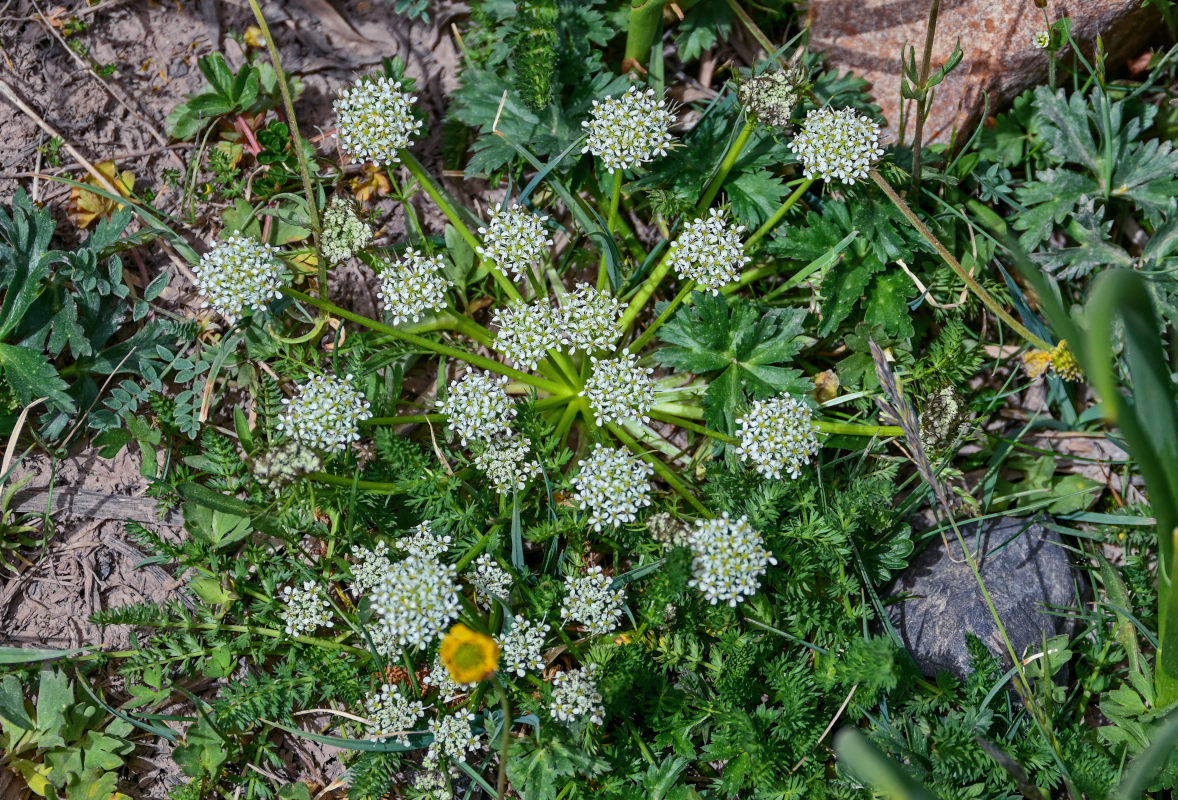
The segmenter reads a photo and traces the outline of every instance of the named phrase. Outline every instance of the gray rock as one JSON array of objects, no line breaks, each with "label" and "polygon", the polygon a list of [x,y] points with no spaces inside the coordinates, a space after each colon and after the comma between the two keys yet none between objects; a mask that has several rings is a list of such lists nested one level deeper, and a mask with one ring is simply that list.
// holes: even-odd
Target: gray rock
[{"label": "gray rock", "polygon": [[[1048,530],[1040,520],[1005,517],[985,521],[979,534],[979,522],[960,526],[964,541],[977,556],[982,578],[1017,654],[1067,630],[1068,620],[1050,610],[1077,605],[1075,572],[1057,533]],[[944,669],[962,678],[970,672],[966,633],[977,635],[1004,664],[1010,665],[1006,647],[955,536],[948,532],[949,549],[941,541],[933,541],[898,578],[888,594],[898,600],[887,607],[890,619],[921,670],[930,675]]]}]

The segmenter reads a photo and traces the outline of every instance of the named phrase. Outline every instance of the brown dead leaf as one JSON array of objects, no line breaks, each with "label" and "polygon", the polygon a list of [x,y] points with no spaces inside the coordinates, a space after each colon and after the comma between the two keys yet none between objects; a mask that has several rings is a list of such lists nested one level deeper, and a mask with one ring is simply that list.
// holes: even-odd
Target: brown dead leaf
[{"label": "brown dead leaf", "polygon": [[391,190],[391,184],[387,175],[381,167],[371,163],[363,165],[361,174],[351,180],[350,187],[357,201],[362,204],[368,203],[369,199],[382,197]]},{"label": "brown dead leaf", "polygon": [[[105,218],[123,206],[109,197],[76,187],[72,187],[67,207],[67,213],[71,220],[80,228],[87,228],[100,218]],[[105,161],[95,164],[95,169],[105,177],[118,191],[123,198],[129,197],[134,186],[135,176],[133,172],[125,171],[119,174],[114,161]],[[80,182],[93,186],[100,186],[94,175],[88,175]]]},{"label": "brown dead leaf", "polygon": [[814,397],[819,404],[823,404],[835,398],[838,394],[840,386],[840,380],[837,374],[830,369],[818,374],[814,378]]}]

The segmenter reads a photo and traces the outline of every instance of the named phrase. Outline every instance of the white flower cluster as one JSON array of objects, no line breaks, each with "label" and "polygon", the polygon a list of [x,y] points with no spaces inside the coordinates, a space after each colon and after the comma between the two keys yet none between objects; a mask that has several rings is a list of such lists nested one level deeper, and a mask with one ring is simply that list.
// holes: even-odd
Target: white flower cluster
[{"label": "white flower cluster", "polygon": [[426,714],[422,701],[413,701],[402,695],[398,687],[391,684],[384,684],[380,689],[368,695],[365,700],[364,707],[372,734],[382,741],[391,739],[405,746],[409,745],[408,735],[418,720]]},{"label": "white flower cluster", "polygon": [[442,412],[448,419],[450,428],[460,439],[464,447],[470,440],[489,442],[497,437],[509,435],[511,431],[510,424],[517,412],[514,404],[506,392],[507,378],[503,376],[494,376],[470,369],[459,382],[451,382],[446,399],[438,403]]},{"label": "white flower cluster", "polygon": [[282,590],[282,600],[285,605],[280,614],[286,635],[294,636],[313,633],[318,627],[332,627],[330,605],[319,586],[314,581],[305,581],[302,586],[285,586]]},{"label": "white flower cluster", "polygon": [[726,512],[721,518],[698,521],[689,541],[689,546],[695,553],[693,564],[693,575],[688,584],[697,588],[712,605],[722,602],[734,607],[742,600],[755,595],[760,585],[759,577],[766,572],[768,564],[777,564],[776,560],[765,548],[761,534],[752,528],[745,516],[733,521]]},{"label": "white flower cluster", "polygon": [[651,377],[654,369],[638,367],[636,355],[628,353],[617,358],[601,359],[591,356],[592,368],[591,373],[580,395],[588,398],[597,426],[628,420],[638,420],[649,422],[648,414],[654,403],[654,383]]},{"label": "white flower cluster", "polygon": [[745,226],[728,224],[726,212],[712,208],[707,218],[698,218],[686,224],[683,231],[672,245],[669,255],[671,265],[680,277],[695,281],[699,289],[717,295],[720,289],[739,278],[741,270],[751,259],[745,253],[741,237]]},{"label": "white flower cluster", "polygon": [[530,441],[524,437],[508,436],[498,438],[490,442],[474,461],[476,467],[484,472],[498,493],[505,494],[524,489],[530,479],[540,474],[540,464],[534,459],[529,460]]},{"label": "white flower cluster", "polygon": [[500,670],[506,673],[514,673],[519,677],[524,677],[529,670],[540,671],[545,667],[542,651],[547,634],[551,629],[548,624],[529,620],[518,614],[513,617],[513,625],[498,641],[501,650],[500,663]]},{"label": "white flower cluster", "polygon": [[390,570],[373,593],[373,608],[389,636],[401,646],[424,647],[443,634],[453,620],[458,619],[461,609],[456,567],[433,558],[411,555],[402,561],[393,564]]},{"label": "white flower cluster", "polygon": [[368,401],[353,383],[354,376],[349,374],[342,378],[325,375],[312,376],[300,389],[294,398],[282,398],[285,411],[278,424],[280,430],[304,446],[327,452],[342,452],[351,443],[359,440],[359,424],[372,417]]},{"label": "white flower cluster", "polygon": [[355,202],[340,195],[335,195],[329,202],[322,219],[321,249],[323,255],[329,262],[338,263],[345,261],[356,253],[361,251],[373,240],[373,232],[370,226],[356,214]]},{"label": "white flower cluster", "polygon": [[594,102],[591,118],[581,124],[589,132],[582,153],[590,152],[603,161],[609,173],[634,167],[652,160],[656,156],[666,156],[666,147],[672,138],[668,130],[673,117],[662,98],[657,97],[653,89],[642,89],[633,85],[622,95]]},{"label": "white flower cluster", "polygon": [[322,468],[322,459],[320,454],[296,441],[287,441],[270,449],[254,459],[250,466],[254,477],[260,483],[273,491],[277,491],[290,485],[300,478]]},{"label": "white flower cluster", "polygon": [[475,589],[475,598],[478,605],[485,610],[490,611],[493,605],[493,599],[497,598],[507,604],[513,583],[513,578],[508,572],[501,568],[490,554],[483,553],[476,559],[473,574],[469,577],[469,581]]},{"label": "white flower cluster", "polygon": [[600,566],[591,567],[583,576],[565,576],[566,596],[560,611],[562,620],[578,622],[584,625],[590,634],[595,635],[607,633],[615,628],[623,613],[625,602],[625,593],[623,588],[611,588],[612,580],[604,574]]},{"label": "white flower cluster", "polygon": [[549,707],[549,712],[556,721],[571,722],[587,716],[593,724],[601,725],[604,721],[603,699],[598,689],[594,676],[597,670],[597,664],[591,664],[579,669],[557,673],[552,680],[552,698]]},{"label": "white flower cluster", "polygon": [[741,82],[738,87],[738,99],[745,110],[750,116],[766,125],[779,128],[786,128],[791,124],[793,112],[800,98],[806,79],[806,70],[799,62],[785,68],[750,78]]},{"label": "white flower cluster", "polygon": [[394,541],[394,546],[406,552],[409,556],[424,559],[435,559],[448,548],[452,541],[452,537],[447,534],[438,534],[433,531],[431,522],[427,520],[412,529],[411,535]]},{"label": "white flower cluster", "polygon": [[801,470],[820,449],[813,420],[813,412],[806,403],[786,394],[767,400],[755,400],[746,415],[736,420],[739,430],[740,443],[735,450],[742,460],[752,462],[756,471],[765,477],[780,480],[783,473],[796,480]]},{"label": "white flower cluster", "polygon": [[879,147],[880,126],[850,107],[836,111],[828,107],[808,111],[803,128],[790,143],[790,148],[801,160],[805,177],[811,179],[820,177],[827,183],[836,178],[849,185],[867,177],[868,171],[885,152]]},{"label": "white flower cluster", "polygon": [[337,120],[338,136],[345,151],[355,158],[382,166],[390,166],[400,161],[398,151],[408,147],[423,125],[412,113],[416,97],[401,91],[401,83],[385,76],[369,80],[360,80],[340,93],[333,105]]},{"label": "white flower cluster", "polygon": [[428,769],[437,769],[441,758],[446,758],[452,761],[465,761],[466,752],[476,750],[480,745],[479,739],[473,734],[471,723],[475,718],[473,713],[466,711],[458,711],[454,715],[429,720],[428,731],[434,738],[427,750],[422,764]]},{"label": "white flower cluster", "polygon": [[419,800],[453,800],[454,795],[444,774],[438,770],[420,771],[414,778],[413,787],[416,792],[420,793]]},{"label": "white flower cluster", "polygon": [[598,443],[592,454],[579,463],[579,474],[572,480],[577,493],[572,497],[581,509],[590,511],[588,523],[598,532],[603,527],[635,522],[638,509],[650,505],[650,480],[653,470],[649,465],[620,448],[615,449]]},{"label": "white flower cluster", "polygon": [[408,247],[400,259],[394,262],[388,262],[382,267],[378,276],[380,284],[377,295],[386,311],[392,312],[393,325],[419,321],[427,312],[444,310],[448,307],[447,290],[455,284],[444,277],[441,255],[430,257]]},{"label": "white flower cluster", "polygon": [[362,547],[356,547],[353,551],[354,563],[350,566],[353,578],[353,595],[357,597],[370,591],[378,585],[391,568],[392,563],[388,556],[389,550],[388,545],[383,541],[379,541],[372,550]]},{"label": "white flower cluster", "polygon": [[452,703],[462,698],[479,683],[460,683],[454,680],[438,654],[434,659],[429,674],[423,677],[422,683],[437,690],[442,703]]},{"label": "white flower cluster", "polygon": [[493,317],[493,323],[498,329],[493,347],[522,370],[534,370],[549,350],[557,349],[560,343],[558,323],[552,308],[542,301],[497,310]]},{"label": "white flower cluster", "polygon": [[581,351],[591,353],[597,350],[610,349],[622,334],[620,325],[621,313],[620,304],[617,298],[586,283],[579,283],[559,311],[558,333],[561,343],[567,346],[571,352]]},{"label": "white flower cluster", "polygon": [[211,308],[231,323],[235,323],[248,308],[262,308],[271,301],[281,296],[280,289],[287,271],[276,256],[278,251],[268,244],[234,233],[225,241],[207,252],[193,270],[197,290],[202,298],[201,308]]},{"label": "white flower cluster", "polygon": [[516,278],[525,277],[531,265],[541,260],[545,249],[554,243],[545,226],[548,216],[534,214],[515,203],[507,208],[493,210],[488,225],[477,230],[483,237],[483,245],[477,248],[478,253],[502,271],[511,273]]}]

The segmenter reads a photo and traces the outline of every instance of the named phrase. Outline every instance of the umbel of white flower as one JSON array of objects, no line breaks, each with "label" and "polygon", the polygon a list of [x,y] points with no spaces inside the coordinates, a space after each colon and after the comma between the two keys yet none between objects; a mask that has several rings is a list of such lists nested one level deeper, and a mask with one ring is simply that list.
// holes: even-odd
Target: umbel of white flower
[{"label": "umbel of white flower", "polygon": [[458,382],[451,382],[447,397],[438,403],[441,411],[448,419],[450,429],[458,436],[465,447],[470,440],[488,442],[498,437],[510,435],[510,424],[517,412],[514,404],[506,392],[507,378],[503,376],[494,376],[471,369]]},{"label": "umbel of white flower", "polygon": [[285,412],[278,424],[279,429],[303,445],[326,452],[340,452],[359,439],[359,424],[372,416],[368,402],[353,384],[354,377],[350,373],[342,378],[326,375],[312,376],[302,385],[294,398],[283,398]]},{"label": "umbel of white flower", "polygon": [[461,612],[459,588],[456,582],[457,571],[455,565],[442,563],[438,559],[411,555],[404,560],[394,563],[372,595],[374,611],[390,637],[403,647],[424,647],[444,633]]},{"label": "umbel of white flower", "polygon": [[603,527],[635,522],[638,509],[650,505],[650,477],[654,470],[643,461],[629,454],[626,450],[597,444],[592,454],[579,464],[579,474],[572,480],[576,491],[573,500],[583,510],[589,510],[588,524],[599,532]]},{"label": "umbel of white flower", "polygon": [[231,323],[235,323],[247,309],[263,308],[271,301],[281,296],[280,290],[287,271],[276,256],[278,251],[268,244],[234,233],[224,242],[217,245],[203,256],[193,270],[197,290],[202,299],[201,308],[211,308]]},{"label": "umbel of white flower", "polygon": [[752,77],[740,83],[738,87],[738,98],[747,115],[770,127],[785,128],[791,124],[793,112],[800,98],[806,79],[806,71],[802,63],[795,63],[783,69]]},{"label": "umbel of white flower", "polygon": [[765,548],[761,534],[752,528],[745,516],[733,520],[725,512],[720,518],[698,521],[690,537],[689,546],[694,552],[693,575],[688,584],[698,589],[712,606],[722,601],[734,607],[742,600],[755,595],[760,585],[760,576],[765,574],[768,564],[777,564],[776,560]]},{"label": "umbel of white flower", "polygon": [[378,276],[380,285],[377,294],[385,310],[391,312],[393,324],[397,325],[407,322],[418,322],[427,312],[444,310],[448,307],[447,290],[455,284],[444,277],[442,255],[429,257],[411,248],[407,248],[404,254],[394,262],[388,262],[381,268]]},{"label": "umbel of white flower", "polygon": [[357,215],[355,202],[340,195],[334,195],[329,202],[322,219],[321,247],[322,254],[329,262],[338,263],[345,261],[353,255],[363,250],[373,240],[373,232],[370,226]]},{"label": "umbel of white flower", "polygon": [[592,636],[607,633],[615,628],[623,613],[625,602],[625,594],[622,588],[612,588],[612,580],[604,574],[601,566],[594,566],[581,576],[566,575],[566,596],[560,611],[562,620],[581,623]]},{"label": "umbel of white flower", "polygon": [[433,559],[437,557],[448,548],[452,541],[452,537],[447,534],[441,534],[434,531],[431,521],[427,520],[412,529],[411,535],[394,540],[394,546],[403,551],[408,555],[426,559]]},{"label": "umbel of white flower", "polygon": [[555,720],[563,722],[572,722],[585,717],[594,724],[601,725],[604,721],[604,711],[603,700],[594,678],[597,668],[595,663],[575,670],[559,672],[553,677],[551,699],[548,710]]},{"label": "umbel of white flower", "polygon": [[282,599],[285,606],[280,613],[286,635],[293,636],[313,633],[320,627],[332,627],[331,614],[331,607],[319,586],[312,581],[306,581],[300,586],[285,586],[282,590]]},{"label": "umbel of white flower", "polygon": [[553,309],[543,301],[537,301],[530,304],[523,304],[496,311],[493,317],[493,324],[498,328],[493,347],[520,368],[526,370],[534,370],[550,349],[554,350],[559,346],[558,327]]},{"label": "umbel of white flower", "polygon": [[401,83],[386,77],[379,77],[374,79],[362,79],[341,92],[333,104],[337,120],[337,135],[345,151],[356,160],[372,162],[380,166],[390,166],[400,162],[398,151],[409,147],[423,124],[412,113],[417,97],[401,91]]},{"label": "umbel of white flower", "polygon": [[417,720],[425,715],[424,705],[420,700],[412,701],[402,694],[398,686],[391,684],[384,684],[380,689],[369,694],[364,701],[364,708],[372,735],[383,741],[391,739],[405,746],[409,745],[408,735],[415,726]]},{"label": "umbel of white flower", "polygon": [[353,595],[357,597],[366,593],[376,587],[391,568],[392,562],[388,556],[389,548],[386,542],[380,540],[373,549],[358,547],[354,548],[353,553],[354,562],[351,566]]},{"label": "umbel of white flower", "polygon": [[475,466],[486,474],[498,494],[509,494],[514,491],[523,491],[530,479],[540,474],[540,464],[534,459],[529,459],[530,443],[528,439],[522,437],[510,436],[493,439],[475,459]]},{"label": "umbel of white flower", "polygon": [[474,569],[468,580],[475,589],[475,598],[478,605],[485,610],[490,611],[493,606],[494,599],[498,599],[506,604],[509,599],[513,581],[512,576],[497,564],[493,557],[487,553],[483,553],[476,560]]},{"label": "umbel of white flower", "polygon": [[801,160],[805,177],[812,179],[821,178],[828,183],[836,178],[848,186],[868,176],[868,172],[885,152],[879,145],[880,129],[879,125],[851,108],[836,111],[828,107],[809,111],[802,129],[788,146]]},{"label": "umbel of white flower", "polygon": [[638,367],[636,355],[628,353],[616,358],[602,360],[591,356],[592,370],[580,395],[588,399],[598,425],[629,420],[649,421],[648,413],[654,404],[654,383],[651,377],[654,369]]},{"label": "umbel of white flower", "polygon": [[707,217],[696,219],[686,224],[682,232],[672,245],[669,254],[670,264],[681,278],[695,280],[699,289],[717,295],[720,289],[738,279],[743,268],[751,259],[745,253],[741,237],[745,226],[728,224],[726,212],[711,208]]},{"label": "umbel of white flower", "polygon": [[672,114],[661,97],[657,97],[654,90],[632,86],[622,95],[594,102],[591,118],[581,123],[588,133],[582,153],[590,153],[601,159],[609,173],[632,168],[666,154],[666,146],[673,139],[668,129],[672,121]]},{"label": "umbel of white flower", "polygon": [[452,715],[433,719],[428,722],[428,732],[433,735],[433,742],[429,745],[422,764],[428,769],[437,769],[441,758],[446,758],[452,761],[465,761],[466,752],[478,749],[480,743],[478,737],[473,734],[471,723],[476,717],[472,712],[460,710]]},{"label": "umbel of white flower", "polygon": [[515,203],[506,208],[493,210],[488,225],[477,230],[483,238],[483,244],[476,249],[479,254],[502,271],[507,272],[518,278],[526,276],[532,264],[542,261],[546,249],[554,244],[546,228],[547,216],[534,214]]},{"label": "umbel of white flower", "polygon": [[514,673],[519,677],[524,677],[528,671],[542,671],[545,665],[542,652],[546,636],[551,628],[545,623],[533,621],[517,614],[513,618],[511,627],[498,641],[501,650],[500,665],[501,672]]},{"label": "umbel of white flower", "polygon": [[805,402],[794,398],[788,393],[774,398],[753,401],[747,414],[736,420],[740,442],[735,449],[742,461],[751,462],[757,472],[768,478],[781,481],[783,473],[796,480],[801,470],[819,450],[812,410]]},{"label": "umbel of white flower", "polygon": [[621,315],[620,303],[617,298],[586,283],[579,283],[573,293],[565,297],[565,304],[557,311],[558,323],[557,336],[570,352],[582,351],[588,353],[612,348],[622,334],[620,323]]},{"label": "umbel of white flower", "polygon": [[292,484],[301,477],[320,470],[323,462],[320,454],[296,441],[287,441],[266,451],[253,460],[250,465],[254,479],[274,492]]}]

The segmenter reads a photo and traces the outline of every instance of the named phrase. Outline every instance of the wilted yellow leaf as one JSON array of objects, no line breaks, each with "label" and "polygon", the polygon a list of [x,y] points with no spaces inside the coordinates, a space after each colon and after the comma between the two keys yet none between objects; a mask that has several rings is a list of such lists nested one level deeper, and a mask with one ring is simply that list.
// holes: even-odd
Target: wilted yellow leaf
[{"label": "wilted yellow leaf", "polygon": [[361,174],[351,180],[350,187],[357,201],[362,204],[367,202],[370,198],[383,196],[391,190],[391,184],[384,170],[378,166],[372,163],[363,165]]},{"label": "wilted yellow leaf", "polygon": [[[72,187],[66,213],[79,228],[87,228],[98,219],[107,217],[123,205],[103,195],[76,187]],[[118,173],[114,161],[105,161],[94,165],[96,170],[105,177],[118,191],[122,197],[129,197],[133,188],[135,177],[134,173],[129,171]],[[100,186],[99,181],[92,175],[87,175],[81,182],[93,186]]]},{"label": "wilted yellow leaf", "polygon": [[251,48],[260,48],[265,46],[264,35],[260,27],[256,26],[248,26],[244,32],[243,37],[244,43]]}]

